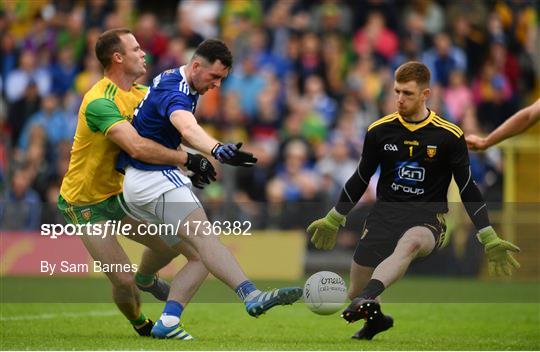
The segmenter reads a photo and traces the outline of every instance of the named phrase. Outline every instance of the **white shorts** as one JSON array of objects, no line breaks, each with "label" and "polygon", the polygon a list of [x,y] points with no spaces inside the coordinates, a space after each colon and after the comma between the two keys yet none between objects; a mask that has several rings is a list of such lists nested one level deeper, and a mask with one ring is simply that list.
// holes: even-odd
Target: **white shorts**
[{"label": "white shorts", "polygon": [[[196,209],[202,207],[201,203],[191,189],[192,185],[190,179],[178,170],[154,171],[148,171],[136,169],[129,166],[126,170],[123,186],[123,195],[129,209],[128,213],[141,221],[154,224],[163,224],[172,225],[172,228],[179,229],[184,219]],[[171,246],[175,245],[179,242],[179,238],[176,233],[170,232],[166,234],[161,234],[161,239]]]}]

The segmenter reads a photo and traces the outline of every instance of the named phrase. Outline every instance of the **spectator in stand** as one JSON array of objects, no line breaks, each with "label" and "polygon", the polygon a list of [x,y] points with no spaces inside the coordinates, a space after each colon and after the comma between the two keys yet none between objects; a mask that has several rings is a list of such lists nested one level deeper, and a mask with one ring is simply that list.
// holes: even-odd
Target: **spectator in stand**
[{"label": "spectator in stand", "polygon": [[141,47],[146,53],[146,61],[153,63],[157,62],[162,54],[164,54],[167,49],[168,38],[161,30],[158,25],[156,16],[151,13],[144,13],[139,18],[136,25],[134,34]]},{"label": "spectator in stand", "polygon": [[466,56],[467,60],[467,69],[466,74],[469,81],[479,69],[482,63],[482,61],[485,55],[486,47],[486,36],[482,29],[473,26],[467,16],[464,15],[457,18],[452,23],[452,33],[451,31],[452,42],[458,47],[462,49]]},{"label": "spectator in stand", "polygon": [[114,9],[113,0],[91,0],[85,2],[84,15],[84,28],[88,29],[89,28],[95,27],[104,28],[104,21],[109,13],[111,13]]},{"label": "spectator in stand", "polygon": [[31,116],[23,130],[17,146],[17,154],[26,155],[32,142],[31,138],[32,132],[35,128],[39,128],[44,131],[44,135],[47,145],[47,151],[49,152],[48,159],[52,163],[56,162],[58,146],[62,141],[69,141],[73,138],[75,131],[67,116],[59,104],[58,97],[52,94],[43,98],[41,110]]},{"label": "spectator in stand", "polygon": [[203,38],[213,38],[218,36],[218,18],[221,8],[221,3],[213,0],[181,0],[178,5],[178,17],[184,20],[189,19],[188,23],[190,24],[191,30],[195,32]]},{"label": "spectator in stand", "polygon": [[435,1],[431,0],[411,0],[408,4],[405,9],[405,17],[409,16],[414,15],[423,19],[423,28],[428,35],[433,36],[440,32],[444,29],[445,23],[445,18],[444,13],[440,5],[438,5]]},{"label": "spectator in stand", "polygon": [[321,76],[324,74],[324,70],[321,52],[321,44],[320,39],[314,32],[306,32],[301,38],[299,55],[294,63],[294,67],[293,70],[298,79],[297,83],[298,87],[304,87],[306,78],[313,74]]},{"label": "spectator in stand", "polygon": [[418,39],[415,35],[411,33],[406,33],[400,42],[400,50],[394,57],[390,63],[390,67],[394,70],[401,65],[406,62],[411,61],[420,61],[420,56],[422,52],[423,44],[425,42],[417,40]]},{"label": "spectator in stand", "polygon": [[79,68],[75,61],[73,50],[71,47],[67,46],[59,50],[56,62],[50,69],[52,80],[52,92],[60,96],[64,95],[73,88],[76,77],[79,71]]},{"label": "spectator in stand", "polygon": [[450,72],[456,69],[463,71],[467,71],[467,60],[463,50],[453,45],[449,34],[445,32],[441,32],[436,35],[434,39],[434,47],[426,51],[422,56],[422,60],[425,65],[427,65],[431,72],[432,85],[440,84],[444,87],[448,86]]},{"label": "spectator in stand", "polygon": [[56,47],[60,49],[67,46],[71,47],[73,50],[75,61],[78,62],[83,58],[86,48],[86,40],[84,24],[84,11],[80,8],[74,8],[68,16],[64,29],[60,31],[57,37]]},{"label": "spectator in stand", "polygon": [[[248,0],[246,1],[230,1],[224,2],[222,9],[220,18],[221,26],[221,35],[225,42],[233,43],[235,39],[246,34],[245,31],[254,25],[258,25],[262,23],[262,2],[255,0]],[[244,53],[235,48],[233,51],[235,57]]]},{"label": "spectator in stand", "polygon": [[[95,56],[95,46],[99,37],[103,31],[100,28],[94,27],[87,29],[86,34],[86,39],[85,56],[90,55]],[[113,27],[116,28],[121,28],[119,27]]]},{"label": "spectator in stand", "polygon": [[360,55],[350,69],[346,78],[349,89],[354,92],[360,100],[365,100],[371,102],[376,102],[377,100],[382,94],[384,90],[384,84],[383,77],[377,67],[374,59],[372,55]]},{"label": "spectator in stand", "polygon": [[270,71],[276,74],[281,80],[285,77],[288,68],[284,59],[274,54],[269,50],[267,34],[263,27],[256,27],[251,32],[249,36],[249,50],[256,66],[257,70]]},{"label": "spectator in stand", "polygon": [[432,43],[433,35],[428,32],[427,29],[426,18],[417,12],[415,11],[410,11],[405,17],[405,26],[404,31],[400,39],[409,38],[414,41],[414,46],[418,49],[417,54],[418,54],[426,50]]},{"label": "spectator in stand", "polygon": [[228,141],[240,140],[241,141],[247,141],[249,137],[246,127],[247,117],[243,111],[240,102],[239,96],[231,92],[226,95],[223,100],[222,119],[221,124],[217,126],[219,129],[212,134],[221,140]]},{"label": "spectator in stand", "polygon": [[266,188],[268,201],[274,206],[280,203],[282,211],[280,215],[286,217],[281,219],[282,223],[285,227],[299,227],[302,223],[301,219],[306,218],[305,222],[307,222],[305,208],[300,205],[301,202],[313,202],[320,199],[320,180],[318,176],[308,165],[308,158],[309,154],[307,144],[301,140],[296,139],[288,142],[284,149],[284,159],[282,164],[278,165],[278,170],[277,174],[273,179],[269,181]]},{"label": "spectator in stand", "polygon": [[240,98],[240,102],[243,112],[247,115],[249,119],[253,118],[256,112],[257,106],[257,97],[263,90],[266,84],[265,80],[261,72],[257,71],[255,64],[255,59],[251,56],[245,56],[241,62],[241,67],[232,71],[230,75],[223,85],[223,91],[227,94],[231,92],[235,94]]},{"label": "spectator in stand", "polygon": [[237,205],[252,221],[255,228],[264,228],[268,225],[266,213],[268,209],[267,194],[267,185],[274,175],[274,167],[277,151],[276,145],[269,140],[259,139],[249,145],[249,151],[258,157],[257,167],[236,169],[235,180],[235,186],[234,200]]},{"label": "spectator in stand", "polygon": [[459,0],[453,0],[455,1],[449,2],[445,10],[446,15],[447,19],[447,23],[456,23],[459,18],[466,18],[470,25],[477,29],[485,28],[488,16],[487,2],[483,1]]},{"label": "spectator in stand", "polygon": [[509,111],[508,104],[512,97],[512,91],[509,81],[503,72],[498,71],[494,63],[488,60],[485,63],[480,73],[475,79],[472,84],[472,89],[474,101],[478,108],[478,119],[481,125],[486,131],[490,131],[503,122],[506,117],[510,115]]},{"label": "spectator in stand", "polygon": [[270,41],[270,51],[275,55],[282,58],[286,58],[288,55],[288,47],[291,41],[292,31],[291,24],[293,7],[295,6],[295,2],[287,0],[278,0],[272,4],[265,19],[265,26],[271,36]]},{"label": "spectator in stand", "polygon": [[279,145],[279,128],[281,124],[281,115],[277,104],[278,92],[269,85],[264,90],[258,97],[258,105],[256,117],[249,123],[249,136],[252,141],[264,144],[265,148],[269,148],[275,151]]},{"label": "spectator in stand", "polygon": [[39,229],[41,222],[41,201],[39,195],[31,186],[34,177],[34,173],[30,167],[22,167],[15,170],[11,178],[11,187],[7,194],[4,202],[0,202],[0,229],[5,230],[33,231]]},{"label": "spectator in stand", "polygon": [[183,11],[177,12],[177,16],[175,24],[175,36],[182,38],[185,42],[186,48],[190,48],[194,50],[204,39],[204,37],[194,30],[192,23],[193,19],[189,15],[189,14]]},{"label": "spectator in stand", "polygon": [[289,102],[289,108],[290,112],[285,121],[282,132],[282,140],[287,141],[296,137],[299,137],[308,141],[310,145],[316,148],[324,143],[328,132],[324,119],[319,113],[314,110],[310,102],[304,97],[299,97]]},{"label": "spectator in stand", "polygon": [[31,50],[24,50],[20,55],[18,68],[10,72],[7,76],[5,83],[5,93],[8,102],[12,103],[22,98],[25,93],[27,87],[33,82],[36,84],[40,97],[49,93],[51,88],[51,74],[45,69],[37,66],[37,57]]},{"label": "spectator in stand", "polygon": [[[327,175],[331,178],[332,182],[331,188],[329,189],[332,199],[337,199],[341,190],[348,179],[347,175],[353,174],[357,166],[357,160],[352,158],[351,153],[346,138],[339,133],[334,133],[330,138],[330,140],[327,145],[327,149],[328,151],[324,157],[316,163],[315,168],[319,175]],[[339,173],[335,171],[339,169]]]},{"label": "spectator in stand", "polygon": [[26,88],[22,97],[13,103],[8,105],[8,124],[11,130],[11,141],[13,146],[17,144],[23,128],[32,114],[38,111],[41,105],[41,99],[39,95],[38,88],[34,81],[30,81]]},{"label": "spectator in stand", "polygon": [[509,82],[513,92],[517,92],[518,88],[518,82],[520,78],[521,74],[520,70],[520,66],[515,55],[508,50],[504,42],[499,40],[491,42],[489,49],[489,57],[493,62],[497,71],[502,72],[507,78]]},{"label": "spectator in stand", "polygon": [[13,34],[8,31],[0,34],[0,80],[2,84],[6,84],[5,80],[9,73],[17,67],[19,53],[14,36]]},{"label": "spectator in stand", "polygon": [[52,28],[48,24],[41,14],[36,14],[33,21],[32,26],[27,34],[23,40],[22,45],[23,50],[29,50],[35,53],[44,48],[49,51],[54,52],[56,48],[56,34]]},{"label": "spectator in stand", "polygon": [[366,55],[375,54],[382,62],[386,63],[390,62],[397,53],[398,49],[398,38],[396,34],[386,26],[385,19],[381,13],[377,12],[373,12],[368,15],[366,24],[356,33],[353,40],[353,44],[356,52],[359,56]]},{"label": "spectator in stand", "polygon": [[189,54],[186,51],[186,40],[182,37],[177,36],[172,38],[168,41],[166,50],[156,63],[152,77],[168,69],[175,67],[179,67],[187,63]]},{"label": "spectator in stand", "polygon": [[472,93],[470,88],[467,84],[466,78],[464,72],[459,70],[453,70],[450,74],[448,87],[444,89],[444,103],[446,107],[447,114],[445,115],[455,123],[461,126],[467,111],[473,104]]},{"label": "spectator in stand", "polygon": [[527,48],[527,50],[538,45],[538,36],[537,32],[538,24],[538,3],[535,1],[519,1],[497,0],[494,9],[501,21],[502,26],[505,32],[509,34],[510,41],[509,46],[510,50],[521,48]]},{"label": "spectator in stand", "polygon": [[335,100],[328,96],[325,90],[324,83],[320,76],[314,75],[307,76],[305,83],[305,98],[309,101],[315,112],[322,116],[326,127],[332,127],[335,123],[337,109],[337,105]]},{"label": "spectator in stand", "polygon": [[[397,33],[401,17],[401,8],[397,7],[395,2],[375,0],[358,0],[349,2],[349,5],[352,9],[354,19],[353,22],[354,29],[358,29],[365,25],[370,15],[374,12],[380,13],[384,18],[390,30]],[[404,5],[407,2],[403,2]]]},{"label": "spectator in stand", "polygon": [[340,99],[345,93],[345,74],[347,70],[349,62],[350,50],[346,47],[345,42],[342,37],[334,33],[325,35],[322,41],[326,44],[322,47],[322,55],[324,71],[323,79],[327,84],[327,93],[333,98]]},{"label": "spectator in stand", "polygon": [[342,35],[350,33],[352,28],[352,22],[351,11],[349,7],[346,3],[334,0],[323,0],[321,4],[315,5],[311,12],[312,29],[317,33],[321,35],[329,33],[338,33]]}]

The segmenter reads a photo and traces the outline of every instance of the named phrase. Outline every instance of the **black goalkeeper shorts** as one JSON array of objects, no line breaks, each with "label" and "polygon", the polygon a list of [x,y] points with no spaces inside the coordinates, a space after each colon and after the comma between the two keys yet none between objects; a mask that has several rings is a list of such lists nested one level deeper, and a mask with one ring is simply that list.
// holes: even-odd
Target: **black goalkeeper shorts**
[{"label": "black goalkeeper shorts", "polygon": [[392,254],[398,242],[405,232],[411,228],[417,226],[424,226],[431,230],[436,242],[435,250],[446,244],[445,238],[446,226],[443,214],[425,214],[421,216],[413,215],[405,219],[402,216],[399,221],[388,216],[382,216],[372,213],[367,218],[362,229],[361,236],[356,248],[353,259],[358,265],[370,267],[376,267],[385,259]]}]

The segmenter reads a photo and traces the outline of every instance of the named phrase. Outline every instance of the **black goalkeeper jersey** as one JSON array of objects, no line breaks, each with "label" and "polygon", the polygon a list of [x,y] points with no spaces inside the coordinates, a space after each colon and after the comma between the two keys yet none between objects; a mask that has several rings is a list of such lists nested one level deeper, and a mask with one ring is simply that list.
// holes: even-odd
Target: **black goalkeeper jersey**
[{"label": "black goalkeeper jersey", "polygon": [[370,125],[365,139],[364,147],[359,169],[360,175],[370,178],[380,164],[380,176],[377,186],[377,206],[398,206],[402,208],[405,201],[407,206],[415,209],[419,207],[430,212],[447,212],[447,193],[454,169],[469,166],[469,161],[466,143],[461,129],[430,111],[429,116],[424,120],[418,123],[411,123],[404,120],[397,112],[382,118]]}]

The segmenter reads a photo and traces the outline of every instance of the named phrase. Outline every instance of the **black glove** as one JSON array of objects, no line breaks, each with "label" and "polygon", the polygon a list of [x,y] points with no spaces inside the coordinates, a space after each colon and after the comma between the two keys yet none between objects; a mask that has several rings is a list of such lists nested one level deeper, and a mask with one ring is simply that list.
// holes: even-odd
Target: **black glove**
[{"label": "black glove", "polygon": [[193,175],[189,177],[191,181],[193,186],[200,189],[204,189],[205,186],[211,183],[211,181],[210,181],[204,176],[200,174],[193,174]]},{"label": "black glove", "polygon": [[218,144],[213,148],[212,153],[220,162],[234,166],[252,167],[257,161],[257,158],[254,157],[252,153],[244,152],[240,150],[242,143],[238,143],[232,148],[228,149],[229,151],[234,149],[234,153],[231,157],[227,152],[227,158],[223,158],[222,160],[218,159],[214,154],[214,150],[218,150],[221,144]]},{"label": "black glove", "polygon": [[187,168],[195,174],[190,177],[194,186],[202,189],[206,185],[216,180],[216,174],[215,170],[213,166],[208,159],[203,156],[199,154],[188,154],[188,159],[185,165]]}]

